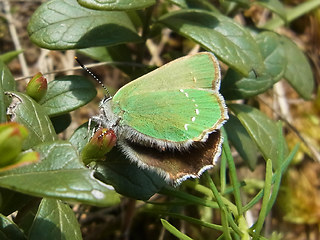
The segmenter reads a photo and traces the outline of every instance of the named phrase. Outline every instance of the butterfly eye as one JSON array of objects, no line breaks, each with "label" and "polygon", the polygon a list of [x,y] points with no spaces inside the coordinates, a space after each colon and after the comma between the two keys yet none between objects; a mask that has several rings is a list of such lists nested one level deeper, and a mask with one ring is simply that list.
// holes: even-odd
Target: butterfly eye
[{"label": "butterfly eye", "polygon": [[112,99],[112,97],[110,96],[105,96],[101,102],[103,104],[104,104]]}]

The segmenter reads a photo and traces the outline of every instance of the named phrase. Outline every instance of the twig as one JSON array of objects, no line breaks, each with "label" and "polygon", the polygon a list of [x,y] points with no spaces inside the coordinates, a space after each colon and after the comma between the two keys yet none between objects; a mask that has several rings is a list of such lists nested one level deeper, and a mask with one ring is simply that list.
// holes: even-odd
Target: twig
[{"label": "twig", "polygon": [[286,116],[287,121],[291,123],[292,123],[292,117],[290,112],[288,103],[285,96],[285,92],[284,88],[283,83],[284,82],[280,81],[276,83],[273,88],[275,93],[275,95],[274,97],[276,101],[279,105],[279,109],[282,116]]},{"label": "twig", "polygon": [[[20,43],[15,26],[13,23],[13,19],[10,10],[10,4],[8,0],[4,0],[3,5],[4,3],[4,8],[5,16],[8,22],[9,31],[11,36],[16,50],[20,50],[22,49]],[[22,72],[24,76],[28,76],[30,75],[28,67],[23,53],[22,53],[18,55],[18,58],[21,66]]]},{"label": "twig", "polygon": [[284,121],[287,125],[298,137],[306,146],[308,148],[315,159],[317,161],[320,163],[320,154],[314,146],[306,140],[294,126],[280,113],[277,111],[262,99],[262,97],[258,96],[258,99],[274,112],[280,119]]},{"label": "twig", "polygon": [[[146,67],[144,66],[146,65],[137,63],[129,62],[99,62],[101,63],[87,64],[86,65],[87,68],[91,68],[108,65],[118,65],[129,66],[142,67]],[[57,70],[44,73],[41,74],[46,75],[60,73],[77,70],[81,70],[82,68],[79,66],[75,67],[69,68]],[[34,75],[31,75],[27,76],[15,78],[16,81],[19,81],[34,77],[32,76]]]}]

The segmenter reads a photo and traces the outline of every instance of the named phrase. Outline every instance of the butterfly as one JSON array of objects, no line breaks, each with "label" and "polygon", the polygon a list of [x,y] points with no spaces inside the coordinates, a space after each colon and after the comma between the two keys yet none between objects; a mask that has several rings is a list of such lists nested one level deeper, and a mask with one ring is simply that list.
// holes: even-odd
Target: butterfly
[{"label": "butterfly", "polygon": [[219,64],[215,56],[208,52],[202,52],[193,55],[182,57],[166,64],[159,68],[127,84],[118,90],[112,98],[108,96],[100,102],[100,114],[91,119],[102,127],[113,130],[117,139],[117,147],[123,155],[143,168],[154,170],[165,178],[167,182],[177,185],[189,177],[197,178],[207,169],[213,167],[221,153],[221,146],[223,139],[219,130],[228,118],[227,110],[224,99],[219,92],[221,76]]}]

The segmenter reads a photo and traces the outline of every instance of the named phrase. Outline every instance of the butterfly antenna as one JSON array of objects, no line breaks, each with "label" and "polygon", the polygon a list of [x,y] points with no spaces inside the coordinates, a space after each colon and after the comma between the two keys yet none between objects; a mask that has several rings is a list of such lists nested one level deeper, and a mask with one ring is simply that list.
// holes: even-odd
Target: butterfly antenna
[{"label": "butterfly antenna", "polygon": [[85,65],[81,63],[79,59],[76,56],[75,59],[81,67],[89,73],[103,88],[106,91],[107,95],[107,99],[111,99],[112,98],[110,93],[108,89],[105,86],[98,78],[95,74],[90,71]]}]

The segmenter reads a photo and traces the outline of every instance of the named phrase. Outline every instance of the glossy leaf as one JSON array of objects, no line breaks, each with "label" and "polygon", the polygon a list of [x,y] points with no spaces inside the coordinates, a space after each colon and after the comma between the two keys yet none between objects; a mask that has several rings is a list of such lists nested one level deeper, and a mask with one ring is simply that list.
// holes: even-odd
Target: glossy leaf
[{"label": "glossy leaf", "polygon": [[57,137],[51,122],[48,116],[44,111],[42,107],[30,97],[22,93],[16,92],[8,92],[9,96],[13,99],[8,111],[11,116],[11,120],[19,123],[25,126],[29,131],[29,135],[23,143],[23,149],[28,149],[31,147],[43,142],[55,140]]},{"label": "glossy leaf", "polygon": [[302,51],[289,39],[283,36],[282,35],[281,39],[283,43],[284,50],[287,63],[287,66],[285,70],[284,77],[289,83],[297,92],[299,95],[305,99],[310,100],[315,87],[315,83],[311,67],[306,57]]},{"label": "glossy leaf", "polygon": [[[284,141],[284,139],[279,139],[278,128],[275,122],[270,119],[264,114],[257,109],[247,105],[233,104],[228,105],[228,106],[240,121],[251,137],[255,142],[262,154],[265,160],[271,159],[275,168],[280,167],[277,162],[279,141]],[[284,151],[286,156],[287,151],[287,147]]]},{"label": "glossy leaf", "polygon": [[263,60],[256,42],[249,32],[233,20],[220,14],[202,10],[181,10],[172,12],[161,17],[159,21],[180,34],[198,43],[207,50],[212,52],[222,61],[235,70],[246,76],[252,70],[259,74],[264,70]]},{"label": "glossy leaf", "polygon": [[189,8],[209,10],[216,10],[216,8],[211,4],[208,1],[204,0],[170,0],[170,2],[171,2],[182,8]]},{"label": "glossy leaf", "polygon": [[6,110],[7,106],[9,103],[7,96],[6,97],[4,93],[7,91],[14,91],[16,88],[16,84],[14,79],[11,73],[5,64],[0,59],[0,123],[5,122],[7,121],[6,114]]},{"label": "glossy leaf", "polygon": [[45,198],[41,202],[36,216],[30,230],[28,239],[32,240],[45,239],[51,240],[60,239],[71,239],[78,240],[82,239],[80,228],[79,224],[71,208],[67,204],[63,203],[59,200]]},{"label": "glossy leaf", "polygon": [[3,91],[15,91],[16,89],[16,83],[10,71],[6,65],[1,61],[0,62],[0,79]]},{"label": "glossy leaf", "polygon": [[61,133],[62,132],[71,124],[72,120],[71,116],[68,112],[67,114],[61,115],[55,117],[51,117],[50,120],[51,120],[55,130],[57,134]]},{"label": "glossy leaf", "polygon": [[258,151],[257,146],[241,123],[234,115],[230,114],[229,115],[229,119],[224,126],[228,136],[228,138],[232,143],[232,144],[235,148],[244,161],[245,161],[251,170],[254,170],[258,159]]},{"label": "glossy leaf", "polygon": [[70,143],[74,146],[76,150],[80,153],[84,147],[89,141],[91,137],[91,132],[88,131],[88,121],[77,128],[73,133],[69,140]]},{"label": "glossy leaf", "polygon": [[[118,45],[107,47],[95,47],[83,49],[78,50],[80,53],[90,57],[91,58],[98,61],[105,62],[118,62],[112,66],[116,67],[128,75],[133,79],[135,78],[132,74],[137,72],[137,68],[134,66],[129,65],[131,64],[125,64],[128,62],[133,62],[130,49],[127,45],[121,44],[122,45]],[[123,64],[118,64],[121,63]],[[134,62],[133,65],[135,64]]]},{"label": "glossy leaf", "polygon": [[6,98],[5,93],[2,87],[2,83],[0,81],[0,123],[5,123],[7,120],[7,114],[6,116],[7,111],[6,106],[7,108],[6,102],[7,96]]},{"label": "glossy leaf", "polygon": [[60,77],[50,82],[49,81],[47,93],[43,99],[39,102],[49,116],[51,117],[65,114],[78,108],[86,104],[92,100],[96,95],[96,91],[95,87],[92,82],[88,79],[81,76],[72,75]]},{"label": "glossy leaf", "polygon": [[108,48],[104,47],[92,47],[90,48],[80,49],[76,51],[91,58],[97,61],[102,61],[100,62],[107,61],[112,61],[112,59],[109,54],[108,52]]},{"label": "glossy leaf", "polygon": [[230,68],[222,81],[221,88],[221,93],[225,98],[226,100],[230,100],[248,98],[259,94],[264,92],[271,87],[272,87],[273,83],[271,76],[267,73],[263,73],[262,75],[257,76],[253,71],[249,73],[249,77],[244,77],[237,72],[231,69]]},{"label": "glossy leaf", "polygon": [[3,188],[0,188],[0,197],[1,201],[0,208],[0,212],[6,216],[20,209],[29,202],[32,198],[32,197],[7,189]]},{"label": "glossy leaf", "polygon": [[264,63],[266,67],[266,72],[268,72],[272,78],[272,82],[275,83],[280,80],[283,76],[285,69],[287,66],[286,52],[283,48],[283,43],[281,35],[275,34],[277,33],[271,32],[266,31],[261,33],[256,36],[256,40],[258,44],[264,60]]},{"label": "glossy leaf", "polygon": [[0,239],[7,240],[26,240],[26,238],[23,233],[21,229],[13,222],[6,217],[4,215],[0,214]]},{"label": "glossy leaf", "polygon": [[59,142],[45,143],[34,147],[34,150],[40,153],[41,160],[39,163],[30,165],[12,170],[0,173],[0,186],[18,191],[23,193],[40,197],[46,197],[57,198],[70,201],[75,201],[100,206],[106,206],[113,205],[119,202],[119,197],[114,191],[112,187],[101,182],[93,177],[93,171],[83,166],[76,151],[70,143],[61,141]]},{"label": "glossy leaf", "polygon": [[153,195],[159,191],[162,187],[166,185],[165,180],[156,173],[149,170],[138,167],[136,163],[131,162],[115,147],[111,152],[107,154],[106,160],[102,162],[96,162],[94,167],[96,170],[96,177],[107,183],[112,185],[118,193],[133,198],[138,199],[147,200]]},{"label": "glossy leaf", "polygon": [[142,9],[150,6],[156,3],[156,1],[154,0],[134,0],[136,1],[128,0],[107,1],[93,0],[78,0],[79,4],[83,5],[85,7],[93,9],[110,11],[117,10],[122,11],[133,10]]},{"label": "glossy leaf", "polygon": [[28,27],[28,31],[31,41],[41,47],[51,49],[70,49],[85,48],[95,46],[105,46],[137,41],[141,40],[135,29],[133,24],[128,16],[125,12],[107,11],[101,11],[93,10],[83,7],[75,0],[53,0],[44,3],[35,11],[30,20]]},{"label": "glossy leaf", "polygon": [[282,78],[287,65],[287,61],[285,57],[285,53],[282,42],[281,37],[275,33],[269,32],[264,32],[257,35],[256,40],[259,46],[260,51],[264,60],[264,64],[266,68],[262,74],[258,74],[252,70],[248,77],[244,77],[237,72],[231,69],[228,70],[226,75],[223,80],[221,86],[221,92],[226,99],[241,99],[250,97],[255,96],[265,91],[271,87],[278,81]]}]

